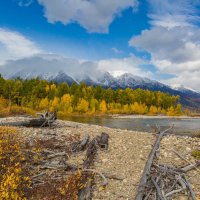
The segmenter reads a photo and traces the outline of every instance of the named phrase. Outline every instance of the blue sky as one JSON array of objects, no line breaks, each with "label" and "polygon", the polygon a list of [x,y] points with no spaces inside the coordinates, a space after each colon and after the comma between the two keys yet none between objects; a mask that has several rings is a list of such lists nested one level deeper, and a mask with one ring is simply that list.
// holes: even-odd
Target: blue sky
[{"label": "blue sky", "polygon": [[[40,57],[44,60],[51,57],[59,59],[72,58],[80,63],[87,61],[96,68],[107,71],[116,76],[125,72],[129,72],[141,76],[145,76],[173,86],[182,85],[199,90],[200,60],[200,25],[199,21],[200,2],[197,0],[179,0],[175,1],[169,0],[122,0],[93,0],[89,1],[81,0],[2,0],[0,8],[0,65],[5,68],[8,64],[13,66],[13,70],[18,70],[15,63],[20,62],[23,66],[23,59],[29,59],[29,61],[34,67],[35,57]],[[68,63],[65,63],[67,69]]]}]

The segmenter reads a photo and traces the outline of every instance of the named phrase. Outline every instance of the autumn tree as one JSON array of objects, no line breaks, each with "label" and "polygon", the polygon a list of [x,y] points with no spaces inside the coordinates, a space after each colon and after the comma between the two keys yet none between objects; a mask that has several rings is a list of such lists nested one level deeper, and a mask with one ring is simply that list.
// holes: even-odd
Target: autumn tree
[{"label": "autumn tree", "polygon": [[81,113],[85,113],[88,112],[89,106],[89,105],[88,101],[84,100],[85,99],[80,99],[78,104],[77,107],[77,111]]},{"label": "autumn tree", "polygon": [[107,106],[105,100],[103,100],[100,102],[99,109],[102,113],[106,113],[107,109]]},{"label": "autumn tree", "polygon": [[49,103],[48,98],[45,98],[41,99],[39,106],[40,111],[41,110],[46,109],[48,109],[49,105]]}]

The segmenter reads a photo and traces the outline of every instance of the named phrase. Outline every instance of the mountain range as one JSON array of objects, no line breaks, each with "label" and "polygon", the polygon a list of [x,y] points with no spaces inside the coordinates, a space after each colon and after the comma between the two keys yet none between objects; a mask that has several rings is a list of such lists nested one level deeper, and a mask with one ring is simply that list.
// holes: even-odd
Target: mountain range
[{"label": "mountain range", "polygon": [[168,93],[172,95],[180,95],[181,103],[186,107],[195,109],[200,110],[200,93],[191,89],[186,88],[182,86],[181,87],[173,88],[157,81],[142,77],[136,76],[130,73],[126,73],[120,76],[116,77],[112,76],[109,72],[103,72],[99,73],[99,76],[95,78],[90,76],[81,76],[72,77],[62,70],[55,73],[47,72],[49,73],[43,72],[41,73],[36,70],[29,71],[28,70],[21,70],[15,73],[6,74],[6,76],[3,74],[6,78],[17,78],[19,77],[23,79],[28,79],[38,77],[42,79],[59,83],[66,82],[69,86],[74,82],[78,83],[84,82],[88,85],[95,86],[99,85],[105,88],[109,88],[116,89],[120,88],[123,89],[127,88],[138,89],[136,88],[147,89],[153,91],[159,91]]}]

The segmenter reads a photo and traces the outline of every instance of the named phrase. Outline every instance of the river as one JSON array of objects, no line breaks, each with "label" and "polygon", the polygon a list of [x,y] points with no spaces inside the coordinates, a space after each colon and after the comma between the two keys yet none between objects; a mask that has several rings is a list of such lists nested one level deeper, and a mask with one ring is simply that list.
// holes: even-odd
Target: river
[{"label": "river", "polygon": [[122,118],[102,117],[66,117],[68,118],[64,118],[67,120],[84,123],[100,125],[101,126],[106,126],[111,128],[115,128],[131,130],[140,131],[151,132],[155,132],[156,130],[156,124],[160,126],[161,130],[173,125],[173,133],[181,135],[189,135],[199,130],[200,132],[200,118],[182,118],[184,119],[178,118]]}]

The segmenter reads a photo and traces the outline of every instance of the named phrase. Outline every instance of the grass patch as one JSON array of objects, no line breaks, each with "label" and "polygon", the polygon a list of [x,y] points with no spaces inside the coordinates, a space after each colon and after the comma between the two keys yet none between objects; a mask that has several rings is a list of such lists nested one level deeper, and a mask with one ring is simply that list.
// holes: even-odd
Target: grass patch
[{"label": "grass patch", "polygon": [[194,150],[193,152],[192,150],[192,155],[195,159],[200,160],[200,150]]}]

